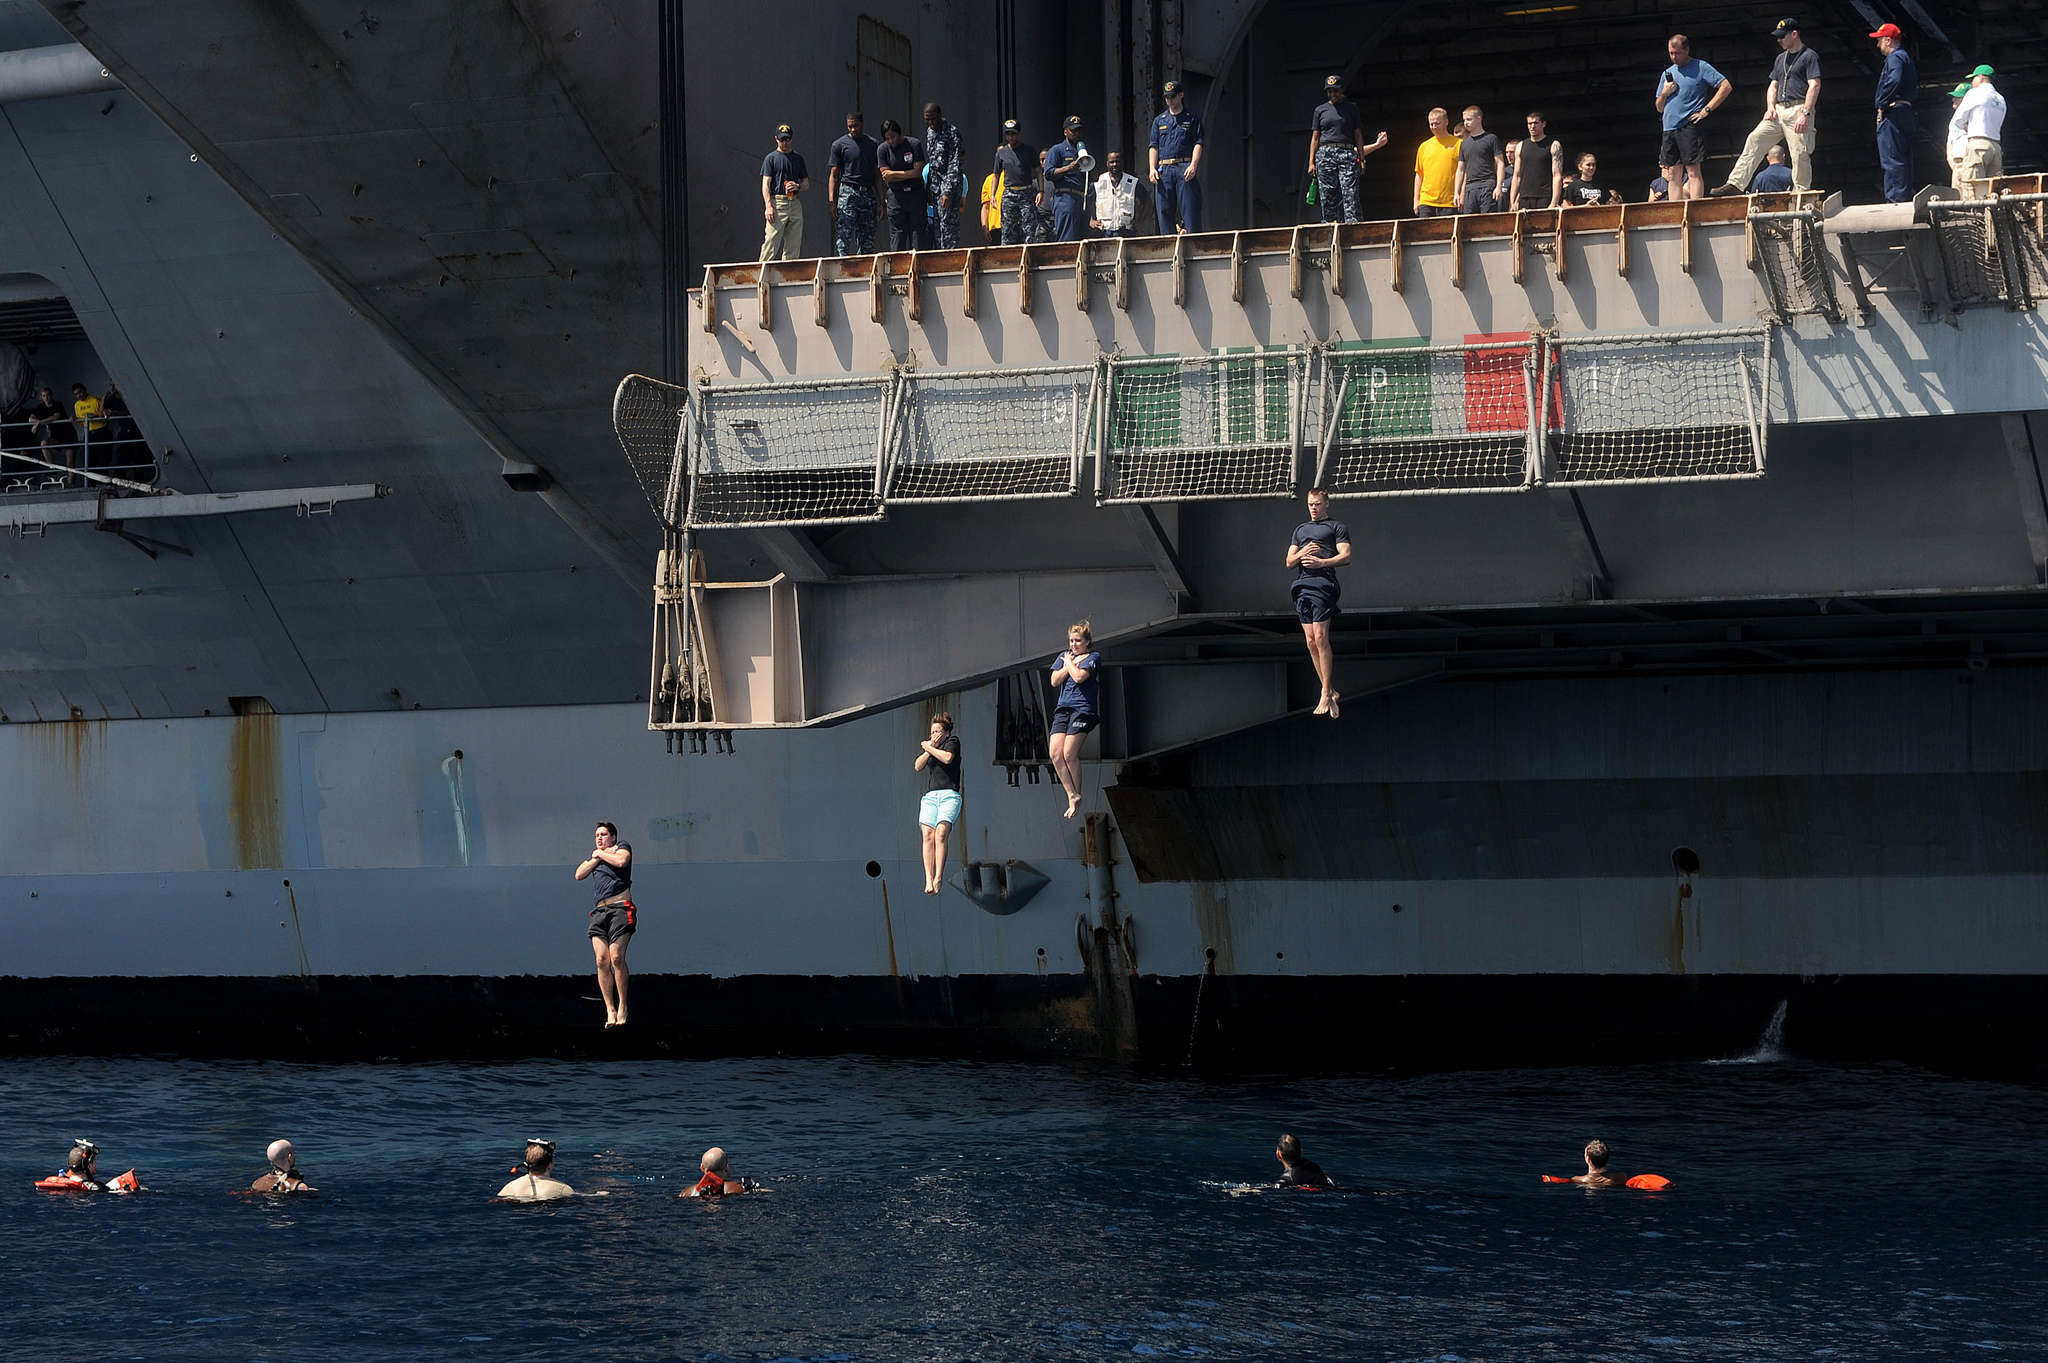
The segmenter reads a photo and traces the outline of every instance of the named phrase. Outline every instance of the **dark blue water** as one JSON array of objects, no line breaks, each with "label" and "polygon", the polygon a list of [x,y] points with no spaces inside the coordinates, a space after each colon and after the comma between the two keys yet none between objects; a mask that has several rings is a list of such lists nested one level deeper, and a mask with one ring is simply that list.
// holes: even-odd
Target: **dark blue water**
[{"label": "dark blue water", "polygon": [[[2039,1180],[2048,1091],[1945,1079],[1905,1068],[1832,1069],[1796,1062],[1224,1083],[1020,1065],[805,1059],[783,1062],[292,1068],[188,1063],[23,1061],[0,1064],[0,1355],[13,1359],[964,1359],[1142,1357],[1449,1360],[1677,1360],[2048,1358],[2048,1196]],[[154,1193],[129,1199],[57,1197],[31,1191],[80,1133],[102,1143],[105,1173],[136,1165]],[[490,1202],[529,1133],[560,1141],[562,1177],[602,1196],[531,1208]],[[1333,1175],[1379,1193],[1230,1195],[1230,1185],[1271,1177],[1274,1136],[1292,1129]],[[1575,1173],[1579,1146],[1596,1134],[1617,1147],[1616,1165],[1678,1180],[1664,1197],[1543,1186],[1540,1172]],[[237,1200],[274,1136],[289,1135],[322,1195],[283,1203]],[[714,1205],[674,1200],[713,1141],[773,1193]]]}]

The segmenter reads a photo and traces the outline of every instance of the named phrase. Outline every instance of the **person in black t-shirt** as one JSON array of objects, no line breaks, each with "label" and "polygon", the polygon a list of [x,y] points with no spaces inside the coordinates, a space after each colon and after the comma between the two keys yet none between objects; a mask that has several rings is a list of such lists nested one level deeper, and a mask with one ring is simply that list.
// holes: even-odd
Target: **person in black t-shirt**
[{"label": "person in black t-shirt", "polygon": [[631,898],[632,848],[618,839],[616,825],[608,821],[596,824],[593,852],[575,870],[575,880],[593,880],[595,903],[590,912],[589,934],[594,953],[597,978],[607,1013],[606,1029],[627,1025],[627,990],[629,974],[626,959],[627,946],[637,927],[637,910]]},{"label": "person in black t-shirt", "polygon": [[1283,1172],[1277,1181],[1279,1186],[1324,1191],[1332,1189],[1334,1184],[1321,1167],[1304,1156],[1298,1137],[1290,1133],[1280,1136],[1274,1155],[1283,1164]]},{"label": "person in black t-shirt", "polygon": [[891,251],[910,251],[925,248],[926,209],[929,202],[922,175],[925,156],[922,141],[904,135],[899,124],[891,118],[882,124],[883,141],[878,150],[878,171],[887,191]]},{"label": "person in black t-shirt", "polygon": [[1499,137],[1484,128],[1482,108],[1475,105],[1466,108],[1462,115],[1463,134],[1460,147],[1457,185],[1454,195],[1462,212],[1468,214],[1498,211],[1505,207],[1509,187],[1504,147]]},{"label": "person in black t-shirt", "polygon": [[1578,157],[1576,174],[1563,182],[1563,203],[1568,206],[1580,206],[1622,202],[1620,194],[1597,181],[1597,159],[1593,153],[1587,152]]},{"label": "person in black t-shirt", "polygon": [[925,788],[920,800],[919,812],[926,895],[938,895],[942,883],[948,852],[948,833],[957,824],[962,804],[960,759],[961,741],[954,734],[951,714],[942,712],[932,717],[928,738],[920,743],[920,753],[914,762],[914,770],[923,773]]},{"label": "person in black t-shirt", "polygon": [[1339,696],[1333,687],[1333,654],[1328,633],[1330,623],[1339,612],[1340,587],[1335,570],[1351,561],[1351,544],[1347,525],[1328,517],[1329,501],[1327,491],[1316,487],[1307,494],[1308,520],[1295,528],[1284,564],[1297,572],[1290,592],[1322,690],[1314,714],[1339,718]]}]

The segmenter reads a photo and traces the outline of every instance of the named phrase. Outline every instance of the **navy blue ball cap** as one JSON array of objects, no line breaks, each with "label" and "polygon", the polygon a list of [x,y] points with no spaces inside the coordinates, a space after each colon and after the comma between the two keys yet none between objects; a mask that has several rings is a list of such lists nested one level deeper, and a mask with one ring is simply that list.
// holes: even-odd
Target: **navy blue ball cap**
[{"label": "navy blue ball cap", "polygon": [[1771,34],[1775,38],[1780,38],[1799,31],[1799,24],[1797,20],[1788,17],[1779,19]]},{"label": "navy blue ball cap", "polygon": [[774,131],[774,136],[778,139],[793,137],[793,131],[791,125],[785,123],[777,126]]},{"label": "navy blue ball cap", "polygon": [[1013,118],[1004,122],[1002,126],[1002,130],[1005,134],[1018,132],[1020,130],[1018,121]]},{"label": "navy blue ball cap", "polygon": [[1064,121],[1064,127],[1068,129],[1078,129],[1083,126],[1082,121],[1078,115],[1069,115]]},{"label": "navy blue ball cap", "polygon": [[1169,96],[1182,93],[1182,85],[1179,81],[1169,80],[1163,85],[1163,93]]}]

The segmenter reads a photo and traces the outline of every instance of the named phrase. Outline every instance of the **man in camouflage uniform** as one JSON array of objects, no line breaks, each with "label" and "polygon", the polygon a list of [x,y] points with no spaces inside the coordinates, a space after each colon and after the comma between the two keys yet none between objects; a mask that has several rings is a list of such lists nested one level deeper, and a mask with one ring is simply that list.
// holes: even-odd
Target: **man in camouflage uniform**
[{"label": "man in camouflage uniform", "polygon": [[836,254],[843,256],[874,253],[878,211],[875,190],[879,180],[878,143],[864,134],[864,117],[858,110],[845,116],[846,134],[833,143],[829,155],[829,194]]},{"label": "man in camouflage uniform", "polygon": [[935,204],[932,245],[936,249],[953,249],[959,246],[959,218],[964,192],[964,171],[962,162],[960,134],[956,126],[944,119],[939,103],[931,102],[923,110],[927,130],[924,145],[928,170],[927,182]]},{"label": "man in camouflage uniform", "polygon": [[1038,149],[1022,142],[1018,122],[1012,118],[1003,124],[1003,144],[996,153],[994,170],[1001,192],[1002,245],[1046,241],[1047,228],[1042,211],[1043,197],[1041,185],[1042,165]]}]

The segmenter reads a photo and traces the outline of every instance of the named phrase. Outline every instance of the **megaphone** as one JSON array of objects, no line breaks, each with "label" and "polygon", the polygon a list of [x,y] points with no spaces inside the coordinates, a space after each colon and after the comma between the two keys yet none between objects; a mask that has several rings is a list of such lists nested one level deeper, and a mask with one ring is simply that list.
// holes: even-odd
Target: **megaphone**
[{"label": "megaphone", "polygon": [[1079,170],[1084,176],[1092,173],[1095,167],[1095,161],[1085,144],[1081,142],[1078,146],[1078,153],[1075,164]]}]

